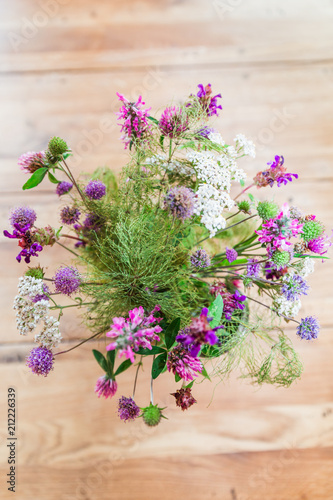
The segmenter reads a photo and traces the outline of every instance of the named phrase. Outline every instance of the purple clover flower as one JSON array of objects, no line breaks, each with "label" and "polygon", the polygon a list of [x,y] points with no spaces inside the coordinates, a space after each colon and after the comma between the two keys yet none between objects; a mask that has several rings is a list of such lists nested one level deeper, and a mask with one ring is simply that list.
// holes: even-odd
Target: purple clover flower
[{"label": "purple clover flower", "polygon": [[287,278],[282,287],[281,291],[284,297],[289,301],[294,301],[299,299],[301,295],[307,295],[308,289],[309,291],[309,286],[306,281],[299,275],[292,275]]},{"label": "purple clover flower", "polygon": [[205,250],[203,249],[197,249],[191,256],[190,261],[192,266],[196,268],[205,268],[210,266],[211,264],[211,260],[209,256]]},{"label": "purple clover flower", "polygon": [[320,237],[314,239],[307,242],[307,246],[310,251],[317,254],[322,255],[326,253],[332,244],[331,240],[328,235],[324,234],[325,235],[319,236]]},{"label": "purple clover flower", "polygon": [[192,216],[194,211],[194,193],[192,189],[187,188],[183,186],[178,187],[174,187],[169,190],[164,199],[164,208],[169,210],[172,216],[181,220],[184,221]]},{"label": "purple clover flower", "polygon": [[54,279],[54,284],[57,292],[70,296],[73,293],[79,288],[82,282],[81,276],[78,270],[72,266],[66,267],[61,267],[57,270],[55,275],[53,279]]},{"label": "purple clover flower", "polygon": [[202,372],[203,366],[201,362],[198,358],[192,356],[190,352],[190,347],[183,345],[179,343],[168,353],[167,364],[167,369],[175,375],[177,374],[180,378],[186,381],[192,381],[198,374]]},{"label": "purple clover flower", "polygon": [[136,404],[134,400],[130,397],[128,398],[124,396],[121,396],[118,403],[118,412],[120,419],[125,421],[133,420],[138,417],[140,413],[140,409]]},{"label": "purple clover flower", "polygon": [[159,127],[163,135],[172,138],[177,137],[184,133],[188,128],[188,118],[184,114],[181,108],[173,106],[174,107],[167,107],[163,112],[160,119],[159,123]]},{"label": "purple clover flower", "polygon": [[94,391],[98,396],[99,397],[103,396],[106,399],[113,397],[116,393],[117,389],[117,382],[111,378],[106,375],[102,375],[104,376],[99,377],[96,383]]},{"label": "purple clover flower", "polygon": [[18,160],[18,164],[22,170],[28,173],[33,173],[40,168],[45,167],[45,163],[46,159],[44,150],[40,152],[28,152],[21,155]]},{"label": "purple clover flower", "polygon": [[36,212],[31,208],[29,207],[17,207],[12,210],[12,211],[9,218],[9,222],[13,228],[15,224],[17,224],[22,227],[27,226],[25,225],[33,226],[37,218]]},{"label": "purple clover flower", "polygon": [[297,334],[302,338],[300,339],[311,340],[317,338],[320,330],[320,326],[318,320],[312,316],[309,316],[301,320],[300,324],[297,328]]},{"label": "purple clover flower", "polygon": [[235,249],[226,247],[226,258],[230,264],[231,263],[233,262],[237,259],[238,255],[237,251]]},{"label": "purple clover flower", "polygon": [[106,193],[106,187],[104,183],[102,181],[98,180],[91,180],[84,189],[84,191],[87,197],[92,200],[98,200],[104,197]]},{"label": "purple clover flower", "polygon": [[58,183],[56,189],[56,193],[59,197],[63,195],[68,193],[73,187],[73,184],[69,182],[65,181],[61,181],[63,182]]},{"label": "purple clover flower", "polygon": [[26,359],[26,364],[32,371],[34,373],[38,375],[43,375],[45,378],[53,368],[54,358],[52,351],[45,347],[38,347],[32,349],[29,355]]},{"label": "purple clover flower", "polygon": [[259,278],[260,274],[260,263],[258,263],[258,259],[254,258],[249,258],[247,264],[247,272],[246,276],[252,278]]},{"label": "purple clover flower", "polygon": [[81,214],[78,208],[66,206],[61,210],[60,215],[61,220],[63,224],[65,224],[70,225],[75,223],[78,221]]}]

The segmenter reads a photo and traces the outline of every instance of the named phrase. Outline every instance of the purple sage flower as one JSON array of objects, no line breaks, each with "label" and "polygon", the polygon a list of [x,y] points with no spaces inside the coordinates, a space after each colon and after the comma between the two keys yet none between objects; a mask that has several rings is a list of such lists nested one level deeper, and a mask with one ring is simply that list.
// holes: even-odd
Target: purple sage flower
[{"label": "purple sage flower", "polygon": [[106,193],[106,187],[104,183],[102,181],[98,180],[91,180],[84,189],[84,191],[87,197],[92,200],[98,200],[104,197]]},{"label": "purple sage flower", "polygon": [[118,403],[118,412],[120,419],[125,421],[133,420],[138,417],[140,413],[140,409],[136,404],[134,400],[130,397],[128,398],[124,396],[121,396]]},{"label": "purple sage flower", "polygon": [[56,193],[59,197],[63,195],[68,193],[73,187],[73,184],[69,182],[65,181],[61,181],[63,182],[58,183],[56,189]]},{"label": "purple sage flower", "polygon": [[237,259],[238,255],[237,251],[235,249],[226,247],[226,257],[229,263],[231,263],[235,261]]},{"label": "purple sage flower", "polygon": [[73,293],[78,289],[82,282],[81,276],[78,270],[72,266],[66,267],[61,267],[57,270],[55,275],[53,279],[54,279],[54,284],[57,292],[70,296]]},{"label": "purple sage flower", "polygon": [[22,227],[19,224],[13,223],[14,229],[12,234],[5,230],[3,232],[4,236],[11,239],[19,239],[18,244],[22,249],[17,256],[16,259],[19,263],[24,257],[25,262],[29,264],[32,256],[38,256],[37,252],[41,252],[44,248],[37,242],[32,242],[30,230],[30,223]]},{"label": "purple sage flower", "polygon": [[197,96],[203,108],[206,112],[209,117],[214,115],[218,116],[218,109],[222,110],[222,106],[218,104],[217,99],[223,97],[219,94],[212,96],[211,84],[207,84],[205,87],[202,83],[198,85],[199,91],[197,92]]},{"label": "purple sage flower", "polygon": [[302,338],[300,339],[311,340],[317,338],[320,330],[320,326],[318,320],[312,316],[309,316],[301,320],[300,324],[297,328],[297,334]]},{"label": "purple sage flower", "polygon": [[38,347],[32,349],[29,355],[26,360],[26,365],[30,368],[32,372],[38,375],[43,375],[45,378],[53,368],[54,358],[52,351],[45,347]]},{"label": "purple sage flower", "polygon": [[29,207],[17,207],[12,210],[12,211],[9,218],[9,222],[13,228],[15,224],[17,224],[22,227],[27,226],[25,225],[33,226],[37,218],[36,212],[31,208]]},{"label": "purple sage flower", "polygon": [[172,216],[181,220],[184,221],[192,216],[194,211],[194,192],[190,189],[183,186],[178,187],[174,187],[169,190],[164,199],[164,208],[170,212]]}]

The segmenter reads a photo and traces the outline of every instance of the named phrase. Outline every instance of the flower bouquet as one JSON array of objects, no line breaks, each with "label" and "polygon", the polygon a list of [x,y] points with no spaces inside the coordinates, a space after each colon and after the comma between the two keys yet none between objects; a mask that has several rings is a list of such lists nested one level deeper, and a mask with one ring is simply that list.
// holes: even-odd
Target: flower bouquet
[{"label": "flower bouquet", "polygon": [[[220,134],[208,122],[221,111],[220,94],[213,96],[211,86],[200,84],[196,95],[191,95],[180,105],[166,107],[158,118],[152,116],[140,97],[133,103],[118,93],[121,106],[118,116],[123,141],[129,153],[129,162],[124,167],[118,180],[108,168],[98,168],[88,181],[74,178],[70,166],[71,149],[63,139],[53,136],[45,151],[26,153],[19,158],[20,169],[31,175],[22,189],[32,189],[46,179],[56,186],[55,192],[64,203],[60,211],[61,228],[38,227],[36,211],[28,207],[15,207],[8,218],[13,231],[4,230],[4,236],[18,240],[20,251],[16,259],[28,264],[48,246],[59,245],[67,249],[74,262],[60,266],[53,276],[47,276],[40,264],[29,268],[19,280],[18,293],[14,300],[18,330],[23,336],[34,333],[36,345],[27,357],[27,364],[34,374],[47,376],[53,368],[56,358],[67,351],[54,352],[61,341],[60,320],[69,307],[79,308],[91,335],[78,344],[97,338],[105,338],[105,352],[92,350],[102,372],[95,386],[96,395],[106,398],[115,397],[122,372],[132,369],[134,385],[132,394],[121,395],[118,401],[118,415],[124,422],[141,416],[148,426],[159,424],[165,410],[153,401],[153,380],[167,372],[175,377],[175,404],[184,411],[197,402],[192,394],[194,382],[202,377],[211,380],[214,376],[221,380],[237,367],[254,382],[288,386],[301,375],[302,365],[290,339],[280,327],[283,322],[296,322],[296,338],[311,340],[318,337],[319,321],[311,315],[296,321],[302,298],[309,290],[306,278],[314,269],[314,259],[323,260],[331,243],[322,224],[315,215],[304,215],[299,208],[285,204],[280,207],[272,198],[259,202],[254,193],[265,187],[282,186],[298,178],[296,174],[288,173],[282,156],[277,156],[257,173],[250,185],[245,187],[246,172],[237,165],[243,156],[255,157],[255,145],[242,134],[235,136],[233,145],[226,144]],[[151,366],[150,403],[140,407],[135,399],[135,390],[144,361],[148,356]],[[241,192],[233,194],[233,184]]]}]

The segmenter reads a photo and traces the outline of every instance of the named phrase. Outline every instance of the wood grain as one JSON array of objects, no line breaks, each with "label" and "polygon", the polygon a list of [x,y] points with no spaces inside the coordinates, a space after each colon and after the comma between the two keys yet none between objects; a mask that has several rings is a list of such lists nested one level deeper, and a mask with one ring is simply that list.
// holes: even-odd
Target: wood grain
[{"label": "wood grain", "polygon": [[[316,213],[330,231],[333,218],[332,185],[333,44],[332,35],[333,2],[327,0],[279,1],[197,0],[125,0],[120,3],[113,0],[2,0],[0,4],[0,107],[1,111],[0,158],[0,226],[6,227],[9,208],[19,205],[35,206],[40,224],[59,224],[59,202],[50,185],[44,184],[33,192],[20,191],[26,176],[16,168],[17,159],[24,151],[44,149],[51,135],[62,135],[74,151],[73,172],[91,172],[97,166],[108,165],[117,173],[127,160],[114,115],[118,107],[116,90],[133,99],[141,94],[158,117],[163,103],[181,100],[196,89],[197,82],[208,83],[223,94],[223,111],[216,125],[228,143],[240,131],[257,143],[257,159],[243,163],[250,178],[277,154],[284,154],[289,171],[299,173],[299,180],[284,188],[256,192],[261,197],[271,196],[298,206],[306,213]],[[11,305],[24,264],[15,264],[16,243],[0,236],[0,308],[2,325],[0,343],[0,499],[14,498],[6,489],[7,449],[5,445],[7,421],[6,388],[15,386],[18,396],[18,500],[154,500],[158,499],[279,500],[333,500],[332,462],[333,458],[333,411],[332,262],[318,263],[316,272],[309,279],[313,291],[303,301],[301,316],[315,313],[323,324],[319,339],[312,343],[300,342],[291,323],[285,328],[305,363],[302,379],[286,390],[265,386],[258,390],[233,374],[226,384],[209,383],[195,384],[194,392],[198,402],[188,413],[175,408],[172,393],[176,386],[167,373],[155,382],[155,397],[170,418],[151,430],[140,421],[125,425],[117,418],[115,401],[100,401],[92,391],[100,370],[91,353],[92,347],[104,349],[104,343],[94,341],[57,358],[55,369],[47,379],[32,376],[24,364],[34,339],[19,337]],[[63,348],[69,348],[89,334],[73,313],[62,320]],[[41,253],[40,261],[50,276],[61,263],[68,262],[68,253],[56,246]],[[136,400],[143,406],[149,402],[149,362],[141,374]],[[131,395],[133,374],[131,370],[119,378],[119,394]]]}]

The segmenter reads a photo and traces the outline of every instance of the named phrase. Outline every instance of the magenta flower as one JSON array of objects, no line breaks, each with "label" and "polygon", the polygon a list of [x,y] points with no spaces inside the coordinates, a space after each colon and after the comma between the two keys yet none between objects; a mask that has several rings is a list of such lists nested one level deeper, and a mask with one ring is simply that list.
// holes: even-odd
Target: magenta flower
[{"label": "magenta flower", "polygon": [[124,134],[121,138],[125,144],[125,149],[134,141],[139,140],[143,140],[148,136],[151,126],[148,121],[149,113],[150,109],[143,109],[145,102],[142,101],[141,95],[135,103],[128,101],[121,93],[117,93],[118,98],[123,104],[117,114],[118,120],[124,120],[121,126],[121,132]]},{"label": "magenta flower", "polygon": [[188,118],[184,114],[182,109],[174,106],[172,107],[167,107],[163,112],[159,122],[159,127],[163,135],[172,138],[177,137],[184,133],[188,128]]},{"label": "magenta flower", "polygon": [[179,377],[186,381],[190,381],[194,379],[198,374],[202,372],[203,366],[201,362],[197,357],[193,357],[190,353],[189,347],[179,343],[168,353],[167,363],[167,367],[168,371],[179,375]]},{"label": "magenta flower", "polygon": [[209,323],[212,319],[208,317],[208,310],[205,306],[201,312],[200,316],[192,319],[191,324],[187,328],[177,335],[176,340],[181,343],[185,346],[189,346],[189,354],[194,358],[198,355],[203,344],[207,344],[212,345],[219,344],[219,340],[215,332],[224,326],[221,326],[211,328]]},{"label": "magenta flower", "polygon": [[329,248],[332,244],[331,240],[328,235],[325,234],[315,239],[311,240],[307,242],[307,248],[312,252],[321,255],[326,254]]},{"label": "magenta flower", "polygon": [[96,383],[94,391],[98,396],[99,397],[103,396],[106,399],[113,397],[116,394],[117,390],[117,382],[111,378],[106,375],[102,375],[104,376],[99,377]]},{"label": "magenta flower", "polygon": [[262,229],[254,232],[259,235],[258,242],[269,244],[272,252],[277,249],[288,250],[288,246],[292,244],[288,241],[293,237],[297,237],[302,231],[303,224],[296,219],[291,219],[290,217],[288,204],[284,204],[280,213],[277,217],[270,219],[262,224]]},{"label": "magenta flower", "polygon": [[268,186],[272,187],[276,181],[278,188],[282,184],[286,185],[289,182],[291,182],[293,177],[297,179],[299,174],[295,174],[286,172],[286,168],[284,165],[284,157],[282,156],[276,155],[274,161],[266,164],[270,166],[267,170],[257,173],[255,177],[254,176],[254,181],[258,188]]},{"label": "magenta flower", "polygon": [[135,402],[131,397],[128,398],[124,396],[121,396],[118,403],[118,412],[120,419],[125,421],[125,422],[129,420],[133,420],[138,417],[140,413],[140,409]]},{"label": "magenta flower", "polygon": [[18,164],[22,170],[28,173],[33,173],[40,168],[45,167],[45,163],[46,159],[44,150],[40,152],[28,152],[24,154],[21,155],[18,160]]},{"label": "magenta flower", "polygon": [[246,307],[243,303],[246,299],[246,295],[241,295],[239,291],[237,290],[233,293],[230,292],[223,281],[215,281],[210,288],[210,293],[216,297],[220,294],[223,300],[223,314],[227,320],[231,320],[232,315],[237,308],[242,310]]},{"label": "magenta flower", "polygon": [[218,116],[218,109],[222,110],[222,106],[217,103],[217,98],[222,98],[221,94],[219,94],[212,96],[211,84],[207,84],[205,87],[202,83],[198,85],[199,90],[197,93],[197,97],[198,97],[203,109],[207,112],[207,116],[211,116],[215,115]]},{"label": "magenta flower", "polygon": [[123,356],[123,355],[133,363],[135,359],[133,354],[140,348],[152,349],[151,342],[161,340],[157,334],[161,332],[162,329],[159,325],[151,326],[155,323],[159,323],[163,319],[154,317],[155,312],[159,311],[160,307],[156,306],[150,314],[146,317],[143,307],[139,307],[129,311],[129,318],[117,317],[113,318],[113,322],[110,331],[106,333],[106,336],[115,340],[105,347],[109,350],[119,349],[119,357]]}]

